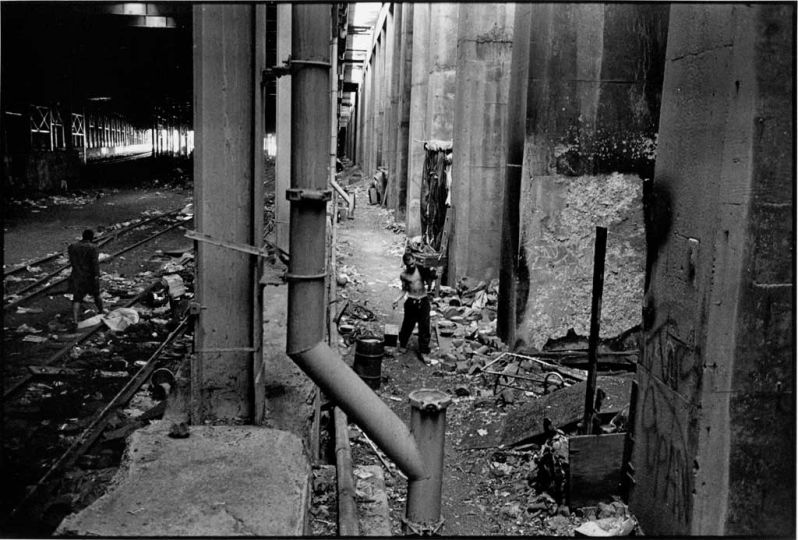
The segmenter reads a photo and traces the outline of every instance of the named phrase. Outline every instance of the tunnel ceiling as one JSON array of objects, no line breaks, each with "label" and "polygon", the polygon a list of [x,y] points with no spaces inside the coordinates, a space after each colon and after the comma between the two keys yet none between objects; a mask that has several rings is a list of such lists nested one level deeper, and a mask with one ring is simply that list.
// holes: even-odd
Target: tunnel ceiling
[{"label": "tunnel ceiling", "polygon": [[192,99],[192,37],[190,4],[146,4],[147,12],[169,17],[170,28],[150,28],[131,25],[142,23],[142,16],[114,14],[111,4],[79,3],[4,2],[0,7],[0,33],[2,41],[2,99],[5,110],[30,104],[47,104],[59,102],[80,107],[88,100],[126,114],[135,123],[147,123],[155,108],[189,104]]}]

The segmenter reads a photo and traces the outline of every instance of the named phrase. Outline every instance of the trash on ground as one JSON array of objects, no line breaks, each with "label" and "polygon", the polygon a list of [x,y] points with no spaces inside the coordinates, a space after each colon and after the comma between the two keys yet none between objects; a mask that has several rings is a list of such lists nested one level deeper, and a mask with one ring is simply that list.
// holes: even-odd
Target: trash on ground
[{"label": "trash on ground", "polygon": [[105,315],[107,316],[102,317],[102,321],[107,327],[113,331],[123,331],[129,326],[137,324],[140,320],[138,312],[132,308],[118,308]]},{"label": "trash on ground", "polygon": [[574,533],[581,536],[598,537],[623,536],[628,536],[634,530],[636,523],[634,517],[609,517],[587,522],[574,529]]},{"label": "trash on ground", "polygon": [[99,314],[94,316],[87,319],[81,321],[77,323],[77,329],[83,329],[93,327],[98,325],[103,322],[103,314]]}]

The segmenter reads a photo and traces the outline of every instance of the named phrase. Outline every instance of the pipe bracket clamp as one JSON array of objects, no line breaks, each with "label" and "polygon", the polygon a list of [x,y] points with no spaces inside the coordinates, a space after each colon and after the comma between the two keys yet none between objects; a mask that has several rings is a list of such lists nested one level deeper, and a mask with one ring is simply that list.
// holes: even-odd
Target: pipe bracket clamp
[{"label": "pipe bracket clamp", "polygon": [[304,274],[286,273],[285,278],[290,281],[305,281],[318,280],[327,277],[327,272],[323,273],[313,274]]},{"label": "pipe bracket clamp", "polygon": [[313,190],[292,188],[287,190],[286,191],[286,199],[292,202],[305,201],[310,201],[327,202],[331,200],[332,194],[332,190]]}]

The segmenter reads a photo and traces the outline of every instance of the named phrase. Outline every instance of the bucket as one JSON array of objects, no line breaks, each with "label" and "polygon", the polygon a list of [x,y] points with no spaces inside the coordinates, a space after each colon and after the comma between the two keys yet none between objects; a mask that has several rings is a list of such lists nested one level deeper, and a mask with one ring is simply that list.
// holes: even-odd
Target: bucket
[{"label": "bucket", "polygon": [[381,382],[381,361],[384,354],[384,344],[381,339],[373,337],[362,337],[357,340],[353,367],[355,372],[373,389],[379,389]]}]

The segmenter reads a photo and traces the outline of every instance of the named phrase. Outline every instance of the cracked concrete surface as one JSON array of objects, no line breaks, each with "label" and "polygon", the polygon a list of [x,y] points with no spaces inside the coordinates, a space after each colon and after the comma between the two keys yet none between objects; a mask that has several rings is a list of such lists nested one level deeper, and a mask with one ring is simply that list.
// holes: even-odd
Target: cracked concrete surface
[{"label": "cracked concrete surface", "polygon": [[125,463],[118,473],[109,492],[83,511],[67,517],[58,528],[55,535],[100,536],[294,536],[307,534],[307,512],[310,494],[309,482],[310,468],[300,438],[288,432],[253,426],[191,426],[188,439],[172,439],[167,436],[170,423],[162,420],[132,434]]}]

